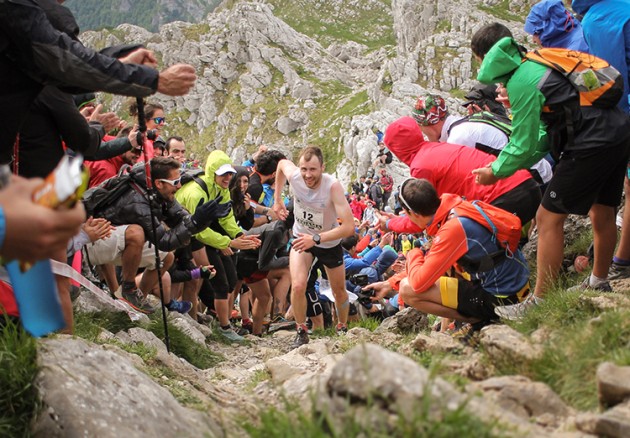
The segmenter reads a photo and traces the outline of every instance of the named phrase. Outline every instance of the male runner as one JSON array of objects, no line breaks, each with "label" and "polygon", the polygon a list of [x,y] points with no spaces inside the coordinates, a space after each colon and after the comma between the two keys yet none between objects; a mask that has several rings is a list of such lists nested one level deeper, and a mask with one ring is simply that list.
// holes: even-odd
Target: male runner
[{"label": "male runner", "polygon": [[343,187],[332,175],[324,173],[323,153],[318,147],[308,146],[302,152],[299,159],[299,167],[287,160],[281,160],[277,167],[273,208],[281,220],[286,219],[288,212],[281,198],[282,190],[287,180],[290,184],[294,205],[295,221],[293,227],[294,240],[290,254],[291,294],[291,302],[297,326],[297,334],[293,344],[294,349],[309,342],[306,323],[306,288],[311,267],[316,257],[323,264],[334,295],[338,318],[337,333],[347,332],[347,323],[349,303],[345,287],[345,272],[341,239],[354,234],[354,224],[351,210],[345,198]]}]

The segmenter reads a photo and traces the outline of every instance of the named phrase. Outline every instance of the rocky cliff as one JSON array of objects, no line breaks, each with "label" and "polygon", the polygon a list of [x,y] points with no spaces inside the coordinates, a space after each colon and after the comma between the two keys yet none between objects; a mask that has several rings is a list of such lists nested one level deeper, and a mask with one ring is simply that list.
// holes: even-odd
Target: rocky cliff
[{"label": "rocky cliff", "polygon": [[[469,48],[470,37],[481,25],[496,20],[506,23],[522,38],[522,19],[529,7],[527,1],[465,0],[419,2],[414,0],[338,0],[327,2],[304,0],[292,2],[277,0],[262,2],[227,2],[196,24],[177,22],[163,25],[157,34],[131,25],[122,25],[111,31],[87,32],[82,35],[87,45],[98,47],[125,42],[141,42],[157,53],[163,66],[187,61],[196,67],[199,80],[192,92],[181,98],[154,97],[166,106],[168,118],[167,134],[180,134],[200,153],[217,148],[226,150],[237,161],[262,142],[292,153],[307,144],[320,145],[326,152],[329,172],[336,168],[338,177],[345,183],[366,170],[376,153],[376,129],[383,131],[391,121],[410,112],[417,96],[429,91],[442,93],[454,111],[458,111],[458,101],[472,85],[477,66]],[[396,178],[404,178],[404,166],[396,162],[393,167]],[[115,109],[122,110],[122,98],[111,101]]]}]

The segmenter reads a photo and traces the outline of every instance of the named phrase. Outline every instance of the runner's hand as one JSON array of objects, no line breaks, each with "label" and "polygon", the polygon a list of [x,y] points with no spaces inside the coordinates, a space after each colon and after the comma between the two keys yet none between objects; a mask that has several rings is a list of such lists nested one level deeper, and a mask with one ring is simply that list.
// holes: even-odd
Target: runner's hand
[{"label": "runner's hand", "polygon": [[315,246],[315,243],[312,236],[307,234],[301,233],[297,233],[298,237],[293,241],[292,246],[296,251],[301,252],[305,251]]},{"label": "runner's hand", "polygon": [[278,218],[278,219],[283,221],[287,218],[289,213],[284,204],[285,203],[279,202],[274,202],[272,209]]}]

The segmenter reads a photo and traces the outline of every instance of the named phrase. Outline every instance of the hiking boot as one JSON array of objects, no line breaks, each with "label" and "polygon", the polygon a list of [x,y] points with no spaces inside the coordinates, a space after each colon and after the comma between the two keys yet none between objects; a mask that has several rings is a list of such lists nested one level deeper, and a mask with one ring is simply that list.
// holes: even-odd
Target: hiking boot
[{"label": "hiking boot", "polygon": [[530,294],[525,300],[519,303],[511,305],[501,306],[495,307],[495,314],[501,318],[512,321],[522,319],[525,314],[531,309],[544,301],[542,298],[537,297],[533,294]]},{"label": "hiking boot", "polygon": [[210,315],[204,313],[198,312],[197,313],[197,322],[200,324],[208,325],[212,323],[215,319]]},{"label": "hiking boot", "polygon": [[137,288],[129,292],[121,291],[121,300],[127,303],[134,309],[142,313],[148,314],[152,314],[154,311],[153,307],[147,302],[146,298],[142,292]]},{"label": "hiking boot", "polygon": [[192,307],[192,303],[188,301],[180,301],[172,300],[169,304],[165,306],[169,311],[173,311],[177,312],[181,314],[185,314],[189,312],[190,311]]},{"label": "hiking boot", "polygon": [[233,342],[243,342],[244,338],[238,334],[230,327],[226,329],[219,327],[218,329],[219,333],[229,340]]},{"label": "hiking boot", "polygon": [[630,278],[630,265],[625,265],[627,266],[622,265],[612,262],[608,275],[607,280],[613,280]]},{"label": "hiking boot", "polygon": [[295,339],[294,340],[292,346],[293,349],[297,348],[301,346],[309,343],[309,339],[308,335],[307,330],[304,326],[300,326],[297,330]]},{"label": "hiking boot", "polygon": [[572,287],[567,290],[572,291],[580,291],[591,290],[605,292],[612,292],[613,290],[608,281],[603,282],[596,286],[590,286],[590,274],[578,285]]}]

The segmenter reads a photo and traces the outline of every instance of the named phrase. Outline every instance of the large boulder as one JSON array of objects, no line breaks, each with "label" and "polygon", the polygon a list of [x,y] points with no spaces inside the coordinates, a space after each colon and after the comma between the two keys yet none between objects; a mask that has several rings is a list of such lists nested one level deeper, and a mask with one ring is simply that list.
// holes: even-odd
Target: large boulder
[{"label": "large boulder", "polygon": [[60,338],[40,341],[39,356],[41,370],[36,380],[42,403],[42,410],[33,427],[33,435],[37,437],[63,437],[67,438],[91,436],[105,437],[146,436],[178,437],[183,436],[216,436],[222,434],[219,426],[210,418],[202,413],[182,407],[169,392],[134,367],[128,359],[114,352],[78,339]]}]

